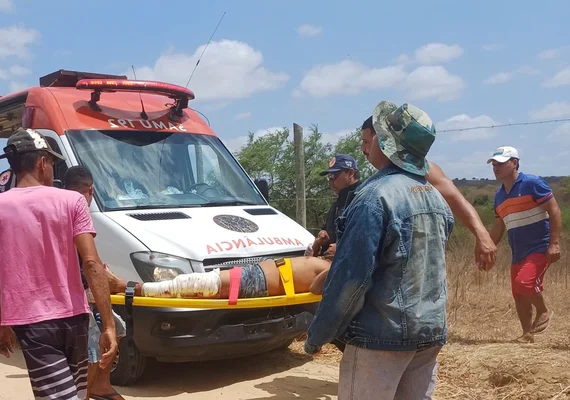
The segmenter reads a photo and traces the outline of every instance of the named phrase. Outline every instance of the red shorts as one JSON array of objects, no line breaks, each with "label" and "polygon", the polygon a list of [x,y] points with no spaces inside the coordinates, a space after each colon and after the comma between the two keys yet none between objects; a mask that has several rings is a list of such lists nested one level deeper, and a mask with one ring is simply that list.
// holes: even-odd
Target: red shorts
[{"label": "red shorts", "polygon": [[545,253],[533,253],[528,256],[519,264],[512,264],[511,269],[511,281],[513,298],[516,298],[522,295],[527,295],[541,293],[543,290],[543,276],[549,265]]}]

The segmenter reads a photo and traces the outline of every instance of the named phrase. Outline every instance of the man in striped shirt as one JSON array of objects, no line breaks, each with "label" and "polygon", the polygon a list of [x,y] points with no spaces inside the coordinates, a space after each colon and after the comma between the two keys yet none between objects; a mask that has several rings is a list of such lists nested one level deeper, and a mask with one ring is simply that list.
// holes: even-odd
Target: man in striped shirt
[{"label": "man in striped shirt", "polygon": [[[491,232],[491,236],[496,245],[500,241],[506,228],[512,255],[511,276],[512,292],[523,333],[516,341],[521,342],[534,342],[534,335],[544,331],[550,322],[553,312],[547,308],[542,294],[544,274],[548,266],[560,259],[561,212],[549,185],[540,177],[519,172],[519,155],[515,148],[507,146],[497,148],[487,163],[492,163],[495,176],[503,184],[496,193],[494,206],[495,221]],[[533,322],[533,305],[536,309],[536,316]]]}]

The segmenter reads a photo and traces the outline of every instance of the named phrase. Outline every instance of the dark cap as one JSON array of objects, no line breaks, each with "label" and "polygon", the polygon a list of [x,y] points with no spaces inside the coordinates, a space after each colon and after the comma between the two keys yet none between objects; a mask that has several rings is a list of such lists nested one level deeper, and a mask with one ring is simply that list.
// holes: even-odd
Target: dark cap
[{"label": "dark cap", "polygon": [[10,151],[14,151],[15,155],[17,155],[34,151],[46,151],[58,159],[65,160],[63,156],[54,151],[49,144],[45,137],[38,132],[32,129],[19,128],[17,131],[10,136],[7,142],[7,146],[4,148],[4,152],[8,154]]},{"label": "dark cap", "polygon": [[355,169],[353,170],[358,171],[357,161],[353,157],[349,155],[343,154],[337,154],[329,161],[329,169],[326,170],[320,173],[321,177],[329,173],[333,173],[343,170]]}]

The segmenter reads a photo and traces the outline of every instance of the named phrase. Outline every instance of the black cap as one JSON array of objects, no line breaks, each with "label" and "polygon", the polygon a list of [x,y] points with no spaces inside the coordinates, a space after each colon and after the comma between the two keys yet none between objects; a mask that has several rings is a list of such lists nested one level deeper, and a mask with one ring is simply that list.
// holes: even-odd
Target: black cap
[{"label": "black cap", "polygon": [[17,155],[34,151],[46,151],[58,159],[65,160],[63,156],[54,151],[45,137],[35,130],[31,129],[18,128],[18,130],[10,136],[7,142],[7,146],[3,150],[7,154],[12,151]]},{"label": "black cap", "polygon": [[329,169],[322,171],[319,175],[323,176],[329,173],[333,173],[343,170],[355,169],[353,170],[358,171],[357,161],[353,157],[349,155],[343,154],[337,154],[329,161]]}]

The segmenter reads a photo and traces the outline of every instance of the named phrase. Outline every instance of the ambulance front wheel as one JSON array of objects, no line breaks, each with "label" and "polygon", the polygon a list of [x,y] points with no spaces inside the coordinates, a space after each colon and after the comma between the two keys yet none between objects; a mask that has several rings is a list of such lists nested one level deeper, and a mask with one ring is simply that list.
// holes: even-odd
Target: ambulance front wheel
[{"label": "ambulance front wheel", "polygon": [[120,342],[118,351],[112,367],[110,380],[112,385],[121,386],[129,386],[138,382],[144,373],[147,362],[147,357],[140,353],[135,344],[134,353],[132,357],[129,357],[128,352],[127,338],[123,338]]}]

